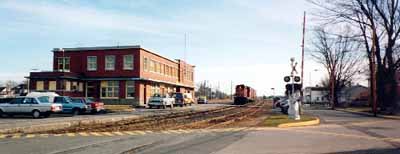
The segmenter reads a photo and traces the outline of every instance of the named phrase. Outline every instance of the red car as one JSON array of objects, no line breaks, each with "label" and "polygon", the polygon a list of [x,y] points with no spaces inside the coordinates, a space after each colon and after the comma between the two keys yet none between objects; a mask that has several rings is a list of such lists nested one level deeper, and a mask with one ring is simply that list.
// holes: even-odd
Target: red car
[{"label": "red car", "polygon": [[71,98],[73,102],[78,102],[86,104],[88,108],[87,107],[87,111],[90,111],[90,113],[105,113],[104,103],[103,102],[93,101],[92,99],[88,98]]}]

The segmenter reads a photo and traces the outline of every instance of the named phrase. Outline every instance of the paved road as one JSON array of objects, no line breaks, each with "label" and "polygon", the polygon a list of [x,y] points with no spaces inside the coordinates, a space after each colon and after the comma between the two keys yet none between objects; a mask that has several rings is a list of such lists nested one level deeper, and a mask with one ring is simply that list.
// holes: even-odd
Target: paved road
[{"label": "paved road", "polygon": [[45,134],[33,136],[14,136],[15,138],[0,139],[0,154],[15,153],[54,153],[58,154],[69,153],[141,153],[145,154],[152,153],[185,153],[196,154],[211,153],[215,154],[270,153],[354,153],[391,153],[396,154],[400,153],[400,121],[368,117],[338,111],[314,110],[308,112],[320,116],[323,123],[319,126],[283,129],[279,128],[244,128],[228,129],[206,130],[194,130],[151,132],[141,131],[98,133],[64,134],[60,136],[49,135]]}]

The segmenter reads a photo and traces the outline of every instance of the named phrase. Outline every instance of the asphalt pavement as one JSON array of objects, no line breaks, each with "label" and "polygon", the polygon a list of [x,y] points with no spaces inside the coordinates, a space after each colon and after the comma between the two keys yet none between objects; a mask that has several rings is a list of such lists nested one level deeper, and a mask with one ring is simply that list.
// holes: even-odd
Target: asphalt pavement
[{"label": "asphalt pavement", "polygon": [[171,153],[207,154],[211,153],[216,154],[246,154],[251,153],[260,154],[271,153],[275,154],[280,153],[303,153],[307,154],[318,153],[351,153],[396,154],[400,153],[400,121],[380,118],[368,117],[339,111],[323,110],[312,110],[307,112],[320,117],[322,121],[321,125],[308,127],[294,128],[246,128],[194,130],[169,130],[160,132],[144,131],[112,132],[104,132],[100,133],[92,132],[64,134],[57,135],[49,134],[38,134],[31,136],[15,136],[11,138],[4,136],[0,136],[0,154],[22,154],[49,153],[53,154],[76,153],[88,153],[109,154],[121,153],[125,154],[134,153],[140,153],[144,154],[155,153],[160,153],[167,154]]}]

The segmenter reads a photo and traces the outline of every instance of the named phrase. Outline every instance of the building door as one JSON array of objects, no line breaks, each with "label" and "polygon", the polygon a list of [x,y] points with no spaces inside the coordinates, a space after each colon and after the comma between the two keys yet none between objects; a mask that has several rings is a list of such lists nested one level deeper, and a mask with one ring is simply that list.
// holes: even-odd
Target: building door
[{"label": "building door", "polygon": [[92,81],[88,81],[87,84],[87,88],[86,86],[87,90],[86,88],[87,93],[87,97],[96,98],[98,98],[98,94],[99,94],[98,88],[96,82]]}]

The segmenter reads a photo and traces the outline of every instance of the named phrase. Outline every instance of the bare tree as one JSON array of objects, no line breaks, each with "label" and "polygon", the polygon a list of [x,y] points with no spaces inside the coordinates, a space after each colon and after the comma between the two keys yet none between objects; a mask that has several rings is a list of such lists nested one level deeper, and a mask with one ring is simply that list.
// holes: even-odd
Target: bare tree
[{"label": "bare tree", "polygon": [[312,50],[311,55],[315,60],[317,62],[323,65],[326,69],[328,78],[330,82],[329,85],[330,93],[329,91],[332,108],[336,106],[338,102],[338,94],[345,86],[350,84],[355,76],[359,72],[360,68],[360,57],[358,53],[357,54],[358,48],[357,44],[351,37],[338,35],[328,34],[324,28],[320,28],[314,31],[314,36],[315,38],[312,42],[313,49]]},{"label": "bare tree", "polygon": [[[309,0],[311,2],[319,7],[321,11],[318,15],[320,19],[323,19],[326,25],[345,24],[351,26],[359,33],[354,36],[359,37],[360,44],[363,44],[366,55],[368,57],[370,72],[371,70],[370,77],[372,80],[376,76],[377,80],[376,81],[377,89],[371,89],[371,92],[376,91],[378,92],[378,100],[382,110],[386,107],[396,107],[395,99],[397,86],[395,75],[400,66],[399,47],[398,43],[400,32],[400,11],[399,0]],[[376,63],[376,74],[374,73],[375,65]]]}]

